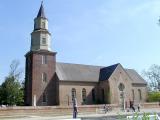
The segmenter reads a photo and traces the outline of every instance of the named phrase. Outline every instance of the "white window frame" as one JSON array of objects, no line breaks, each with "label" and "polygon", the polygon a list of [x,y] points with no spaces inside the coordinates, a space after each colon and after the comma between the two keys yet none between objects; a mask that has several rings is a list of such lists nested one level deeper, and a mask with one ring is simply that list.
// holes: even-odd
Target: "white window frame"
[{"label": "white window frame", "polygon": [[42,55],[42,64],[47,64],[47,56],[46,55]]}]

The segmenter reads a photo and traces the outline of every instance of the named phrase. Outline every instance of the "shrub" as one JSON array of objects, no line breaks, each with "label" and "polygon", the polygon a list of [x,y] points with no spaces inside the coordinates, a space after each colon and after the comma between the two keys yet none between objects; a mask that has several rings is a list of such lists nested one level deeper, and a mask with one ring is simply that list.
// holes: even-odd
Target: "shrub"
[{"label": "shrub", "polygon": [[160,100],[160,92],[150,92],[149,91],[148,96],[147,102],[159,102]]}]

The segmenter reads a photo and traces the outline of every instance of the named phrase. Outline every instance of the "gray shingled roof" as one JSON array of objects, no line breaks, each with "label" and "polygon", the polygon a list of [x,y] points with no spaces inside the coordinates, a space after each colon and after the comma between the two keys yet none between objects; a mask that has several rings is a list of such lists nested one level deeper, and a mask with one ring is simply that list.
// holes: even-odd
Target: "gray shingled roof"
[{"label": "gray shingled roof", "polygon": [[126,71],[133,81],[133,83],[147,84],[147,83],[137,72],[133,69],[125,69]]},{"label": "gray shingled roof", "polygon": [[62,63],[57,63],[56,66],[56,72],[59,78],[59,80],[66,81],[78,81],[93,82],[98,82],[99,80],[100,70],[101,66],[97,66],[85,65],[76,64]]},{"label": "gray shingled roof", "polygon": [[[58,77],[60,81],[75,81],[92,82],[98,82],[100,80],[108,80],[109,78],[115,70],[119,64],[112,65],[107,67],[101,66],[84,65],[78,64],[65,63],[61,63],[57,62],[56,65],[56,72]],[[135,70],[131,69],[125,69],[126,71],[133,81],[133,83],[147,84],[146,83],[146,82]]]}]

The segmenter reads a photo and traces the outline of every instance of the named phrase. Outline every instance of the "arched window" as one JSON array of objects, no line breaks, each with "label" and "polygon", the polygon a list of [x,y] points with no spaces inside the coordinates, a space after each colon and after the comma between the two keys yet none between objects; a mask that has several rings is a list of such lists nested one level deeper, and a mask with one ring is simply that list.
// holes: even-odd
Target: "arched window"
[{"label": "arched window", "polygon": [[86,89],[84,87],[82,90],[82,98],[83,104],[86,100]]},{"label": "arched window", "polygon": [[132,96],[133,102],[135,98],[134,89],[132,89]]},{"label": "arched window", "polygon": [[102,101],[104,104],[105,100],[105,93],[104,89],[101,89],[102,93]]},{"label": "arched window", "polygon": [[118,87],[120,91],[124,91],[125,87],[123,83],[120,83]]},{"label": "arched window", "polygon": [[74,88],[72,88],[72,101],[74,97],[75,99],[76,97],[76,89]]},{"label": "arched window", "polygon": [[142,100],[142,96],[140,88],[139,90],[138,88],[139,100]]},{"label": "arched window", "polygon": [[41,101],[46,102],[47,102],[47,100],[46,93],[43,93],[43,100]]},{"label": "arched window", "polygon": [[42,80],[43,82],[47,82],[47,74],[46,73],[42,73]]},{"label": "arched window", "polygon": [[92,89],[92,101],[95,102],[95,89]]}]

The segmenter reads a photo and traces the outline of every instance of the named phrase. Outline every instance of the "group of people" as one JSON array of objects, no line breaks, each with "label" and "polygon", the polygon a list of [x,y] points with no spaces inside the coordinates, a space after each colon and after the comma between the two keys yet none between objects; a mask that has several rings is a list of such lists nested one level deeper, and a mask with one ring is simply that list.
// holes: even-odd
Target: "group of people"
[{"label": "group of people", "polygon": [[[77,99],[74,97],[72,101],[73,105],[73,118],[77,118],[78,111],[77,106]],[[130,107],[129,105],[130,109],[132,109],[135,113],[135,110],[134,101],[129,101],[129,103]],[[110,107],[105,104],[104,109],[105,113],[108,112],[110,108],[108,108]],[[138,112],[140,112],[140,102],[137,106]],[[126,107],[127,109],[127,104]]]}]

